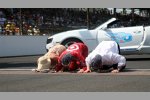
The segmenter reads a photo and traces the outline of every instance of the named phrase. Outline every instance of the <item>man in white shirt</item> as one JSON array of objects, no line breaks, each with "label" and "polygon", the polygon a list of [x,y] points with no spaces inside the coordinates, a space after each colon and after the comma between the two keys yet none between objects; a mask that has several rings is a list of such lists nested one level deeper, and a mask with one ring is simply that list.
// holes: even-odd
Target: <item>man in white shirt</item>
[{"label": "man in white shirt", "polygon": [[91,72],[92,68],[95,71],[99,70],[99,71],[103,70],[107,70],[109,69],[112,71],[110,72],[116,73],[124,69],[126,65],[126,61],[125,57],[119,54],[120,53],[120,49],[118,45],[115,41],[103,41],[95,48],[96,49],[92,51],[85,60],[86,62],[87,69],[83,69],[78,72],[82,72],[80,73],[84,72],[83,73]]}]

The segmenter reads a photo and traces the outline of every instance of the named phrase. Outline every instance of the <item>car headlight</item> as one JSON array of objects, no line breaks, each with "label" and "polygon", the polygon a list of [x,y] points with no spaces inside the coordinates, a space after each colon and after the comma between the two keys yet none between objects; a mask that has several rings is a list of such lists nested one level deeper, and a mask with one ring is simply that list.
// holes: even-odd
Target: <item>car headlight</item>
[{"label": "car headlight", "polygon": [[51,38],[47,39],[47,44],[51,43],[53,39],[54,38]]}]

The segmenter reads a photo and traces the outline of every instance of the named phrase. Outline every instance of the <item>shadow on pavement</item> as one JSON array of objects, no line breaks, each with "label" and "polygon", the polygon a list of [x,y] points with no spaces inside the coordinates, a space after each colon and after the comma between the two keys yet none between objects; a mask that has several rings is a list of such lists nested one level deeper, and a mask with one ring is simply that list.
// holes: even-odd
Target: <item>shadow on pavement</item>
[{"label": "shadow on pavement", "polygon": [[34,62],[32,63],[0,63],[0,68],[12,68],[25,67],[31,67],[36,66],[36,63]]},{"label": "shadow on pavement", "polygon": [[126,58],[127,61],[150,61],[150,58]]},{"label": "shadow on pavement", "polygon": [[132,70],[128,68],[125,69],[120,72],[135,72],[137,70]]}]

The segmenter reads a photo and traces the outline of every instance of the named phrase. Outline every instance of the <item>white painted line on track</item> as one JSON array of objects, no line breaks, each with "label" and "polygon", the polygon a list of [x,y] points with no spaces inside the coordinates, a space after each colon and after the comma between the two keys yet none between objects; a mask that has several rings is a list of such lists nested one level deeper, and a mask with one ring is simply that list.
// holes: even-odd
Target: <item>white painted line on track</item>
[{"label": "white painted line on track", "polygon": [[146,75],[150,76],[150,69],[147,70],[143,69],[133,70],[135,69],[128,70],[130,69],[123,71],[125,72],[113,73],[109,72],[111,73],[98,73],[94,72],[88,73],[78,73],[74,72],[76,73],[72,72],[74,73],[69,72],[55,73],[50,72],[46,73],[45,74],[40,72],[36,72],[30,71],[33,69],[9,69],[5,70],[7,69],[2,70],[1,68],[0,72],[0,76],[2,74],[8,75],[9,74],[20,74],[31,75],[29,74],[34,75],[32,74],[37,75],[44,75],[42,74],[46,75],[44,74],[54,75],[69,75],[67,74],[72,75],[108,75],[106,76],[112,75],[110,76],[115,75],[113,76],[120,75],[118,76],[123,75],[123,76],[134,75]]},{"label": "white painted line on track", "polygon": [[[85,73],[83,74],[86,75],[150,75],[150,69],[138,69],[130,68],[126,68],[123,72],[117,73],[110,73],[112,72],[108,73],[98,73],[94,72],[90,73]],[[38,72],[31,71],[34,69],[0,69],[0,74],[35,74]],[[73,74],[74,75],[75,74],[80,75],[84,73],[78,73],[74,72],[76,73],[65,72],[61,73],[56,73],[48,72],[48,74],[59,74],[57,75],[63,74],[61,75],[65,74],[63,75],[68,74]],[[39,73],[40,75],[40,72]]]},{"label": "white painted line on track", "polygon": [[[32,71],[32,69],[0,69],[0,71]],[[150,71],[150,69],[137,69],[128,68],[126,69],[124,70],[127,71],[125,70],[129,71],[127,70],[132,71]],[[48,70],[47,68],[46,70]]]}]

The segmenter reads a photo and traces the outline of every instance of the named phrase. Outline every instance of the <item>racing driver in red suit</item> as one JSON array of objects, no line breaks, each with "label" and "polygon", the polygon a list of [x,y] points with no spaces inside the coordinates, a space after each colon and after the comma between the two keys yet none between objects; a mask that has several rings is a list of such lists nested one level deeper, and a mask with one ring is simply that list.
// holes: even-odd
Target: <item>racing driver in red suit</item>
[{"label": "racing driver in red suit", "polygon": [[58,64],[56,66],[56,72],[63,71],[75,71],[79,69],[83,69],[86,68],[85,59],[88,55],[88,47],[83,43],[75,43],[71,45],[59,56],[58,60]]}]

